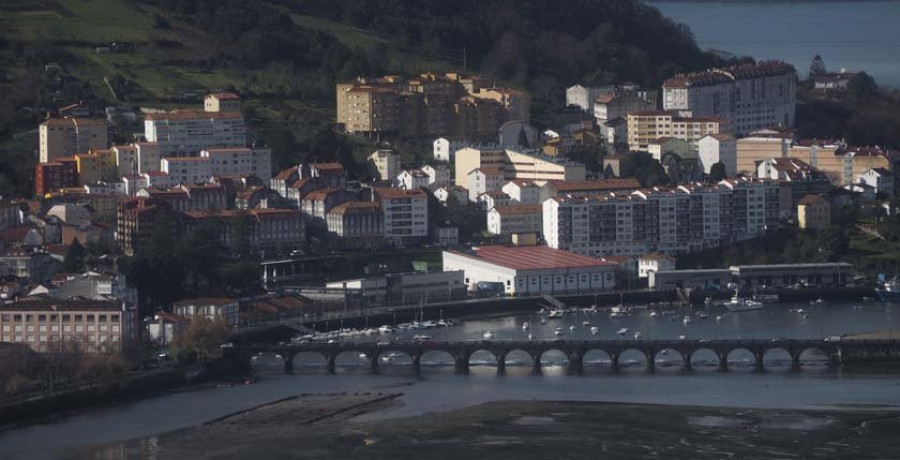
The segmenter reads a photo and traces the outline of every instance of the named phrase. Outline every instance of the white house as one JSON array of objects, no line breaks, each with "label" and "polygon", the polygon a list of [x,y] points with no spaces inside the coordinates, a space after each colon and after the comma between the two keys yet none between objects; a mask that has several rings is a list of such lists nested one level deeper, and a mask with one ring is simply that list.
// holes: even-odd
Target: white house
[{"label": "white house", "polygon": [[413,190],[428,186],[430,182],[430,176],[421,170],[417,169],[412,170],[405,170],[399,174],[396,178],[397,187],[404,190]]},{"label": "white house", "polygon": [[639,278],[648,278],[650,272],[654,272],[675,270],[676,266],[676,258],[657,253],[651,253],[638,257],[638,274]]},{"label": "white house", "polygon": [[735,138],[728,134],[711,134],[700,139],[698,143],[700,161],[705,174],[710,174],[712,166],[716,163],[722,162],[725,167],[726,175],[730,177],[736,175],[737,171],[737,142]]},{"label": "white house", "polygon": [[468,185],[469,201],[476,202],[479,196],[484,193],[491,191],[500,190],[505,180],[503,171],[499,168],[495,167],[482,167],[475,169],[468,173],[467,177],[468,181]]},{"label": "white house", "polygon": [[511,205],[509,206],[497,206],[490,210],[487,217],[487,227],[489,233],[497,235],[508,235],[526,233],[540,234],[542,230],[543,207],[538,205]]},{"label": "white house", "polygon": [[509,195],[499,190],[494,190],[479,195],[477,202],[482,208],[483,210],[488,211],[498,206],[508,206],[512,200]]},{"label": "white house", "polygon": [[445,138],[438,138],[433,143],[433,156],[436,161],[448,163],[454,163],[455,155],[456,150],[464,147],[468,144],[458,141],[451,141]]},{"label": "white house", "polygon": [[873,188],[876,193],[884,194],[887,196],[893,196],[894,190],[893,174],[885,168],[870,168],[864,173],[858,176],[857,183],[861,184],[865,184]]},{"label": "white house", "polygon": [[458,204],[465,205],[468,201],[468,192],[464,187],[452,185],[454,186],[449,186],[439,187],[434,193],[435,197],[444,205],[446,206],[450,197],[453,196]]},{"label": "white house", "polygon": [[540,204],[541,187],[537,185],[534,181],[528,180],[517,180],[510,181],[503,185],[501,190],[508,195],[514,201],[518,204],[525,205],[535,205]]},{"label": "white house", "polygon": [[426,165],[421,168],[421,171],[428,175],[429,180],[428,185],[437,186],[442,186],[448,183],[450,179],[450,172],[446,165],[438,165],[436,166]]}]

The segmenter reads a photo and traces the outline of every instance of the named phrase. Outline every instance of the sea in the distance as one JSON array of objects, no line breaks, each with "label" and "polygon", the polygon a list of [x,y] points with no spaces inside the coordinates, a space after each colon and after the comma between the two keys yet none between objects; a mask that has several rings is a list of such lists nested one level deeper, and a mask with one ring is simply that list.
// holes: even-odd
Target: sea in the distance
[{"label": "sea in the distance", "polygon": [[864,71],[873,76],[880,85],[900,88],[900,36],[897,32],[897,24],[900,19],[900,1],[881,1],[877,2],[865,2],[735,3],[691,2],[664,3],[647,2],[675,21],[689,25],[701,49],[714,49],[759,59],[781,59],[794,65],[801,77],[806,77],[811,59],[817,54],[821,55],[830,71]]}]

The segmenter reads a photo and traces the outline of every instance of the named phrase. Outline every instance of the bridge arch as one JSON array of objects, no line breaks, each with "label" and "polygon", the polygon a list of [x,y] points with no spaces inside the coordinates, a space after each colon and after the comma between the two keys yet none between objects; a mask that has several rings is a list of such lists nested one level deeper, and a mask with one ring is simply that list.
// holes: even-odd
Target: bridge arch
[{"label": "bridge arch", "polygon": [[347,349],[338,353],[334,357],[335,372],[354,373],[369,372],[373,357],[364,351]]},{"label": "bridge arch", "polygon": [[689,366],[685,361],[685,357],[679,349],[668,347],[659,350],[655,350],[653,358],[654,362],[654,367],[657,369],[674,369],[679,370]]},{"label": "bridge arch", "polygon": [[381,349],[374,353],[374,361],[371,362],[373,369],[380,373],[404,373],[409,370],[418,371],[415,367],[419,364],[418,358],[403,350],[385,349]]},{"label": "bridge arch", "polygon": [[491,350],[483,348],[479,348],[472,351],[468,356],[468,368],[472,373],[473,369],[475,374],[486,374],[495,373],[498,371],[487,371],[486,368],[497,368],[499,361],[496,354]]},{"label": "bridge arch", "polygon": [[570,359],[567,353],[560,348],[552,347],[540,351],[540,355],[536,359],[535,367],[541,367],[541,373],[549,373],[552,375],[559,375],[564,373],[567,371],[570,364]]},{"label": "bridge arch", "polygon": [[521,348],[514,348],[502,352],[504,369],[507,374],[525,375],[531,372],[535,365],[535,357],[529,352]]},{"label": "bridge arch", "polygon": [[790,348],[784,346],[776,345],[765,348],[765,349],[762,355],[762,361],[763,365],[766,370],[790,370],[796,362],[795,355],[792,354]]},{"label": "bridge arch", "polygon": [[292,369],[290,370],[297,371],[301,370],[305,372],[324,370],[328,368],[328,358],[320,352],[316,351],[300,351],[292,356],[289,362],[289,367],[287,362],[284,364]]},{"label": "bridge arch", "polygon": [[582,356],[582,367],[586,372],[597,371],[608,371],[612,369],[613,361],[611,353],[604,349],[600,348],[588,348]]},{"label": "bridge arch", "polygon": [[721,367],[720,354],[708,347],[703,347],[692,351],[689,356],[688,359],[692,370],[716,370]]},{"label": "bridge arch", "polygon": [[647,368],[649,360],[647,355],[643,350],[636,348],[625,348],[613,358],[613,366],[620,370],[632,370],[636,369],[643,370]]},{"label": "bridge arch", "polygon": [[453,371],[455,364],[455,358],[448,350],[428,350],[423,352],[420,358],[420,366],[424,369],[439,371],[443,371],[447,369]]},{"label": "bridge arch", "polygon": [[828,350],[821,347],[811,346],[798,351],[797,350],[796,360],[798,365],[805,368],[819,368],[828,367],[831,363],[831,357]]},{"label": "bridge arch", "polygon": [[761,366],[763,357],[759,351],[755,351],[748,347],[739,347],[729,348],[725,353],[725,360],[722,367],[735,371],[753,371]]}]

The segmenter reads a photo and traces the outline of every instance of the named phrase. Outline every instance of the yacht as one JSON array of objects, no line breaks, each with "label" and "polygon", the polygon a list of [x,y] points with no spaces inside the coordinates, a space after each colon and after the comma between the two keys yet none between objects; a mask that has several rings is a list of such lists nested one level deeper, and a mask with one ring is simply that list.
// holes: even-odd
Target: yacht
[{"label": "yacht", "polygon": [[756,294],[751,298],[754,300],[765,304],[778,303],[780,302],[780,296],[777,294]]},{"label": "yacht", "polygon": [[758,310],[764,308],[764,303],[750,299],[741,298],[737,292],[730,300],[725,302],[724,305],[728,310],[734,312]]},{"label": "yacht", "polygon": [[692,322],[691,316],[686,316],[683,318],[683,322],[684,324],[688,324]]},{"label": "yacht", "polygon": [[554,331],[554,335],[559,336],[563,335],[564,332],[562,328],[556,328]]},{"label": "yacht", "polygon": [[378,332],[382,334],[390,334],[394,331],[393,330],[390,326],[385,325],[378,328]]},{"label": "yacht", "polygon": [[552,319],[556,319],[563,318],[564,314],[563,310],[557,309],[553,309],[548,313],[547,318]]},{"label": "yacht", "polygon": [[594,326],[590,328],[590,330],[592,335],[597,335],[599,332],[599,328],[595,326]]},{"label": "yacht", "polygon": [[709,313],[705,311],[702,311],[698,313],[698,318],[701,319],[705,319],[709,318]]},{"label": "yacht", "polygon": [[419,341],[427,341],[431,339],[431,337],[427,335],[414,335],[413,338],[414,340]]},{"label": "yacht", "polygon": [[723,316],[719,315],[720,316],[716,316],[716,321],[719,322],[723,321]]},{"label": "yacht", "polygon": [[651,311],[649,315],[652,318],[654,318],[658,316],[658,312],[654,311]]},{"label": "yacht", "polygon": [[587,321],[585,321],[581,324],[586,327],[592,326],[591,325],[591,323]]},{"label": "yacht", "polygon": [[485,331],[483,334],[483,339],[486,340],[493,340],[494,335],[493,335],[492,331]]},{"label": "yacht", "polygon": [[636,339],[640,339],[642,338],[642,334],[639,330],[638,332],[635,332],[634,337]]},{"label": "yacht", "polygon": [[628,328],[622,328],[618,330],[618,334],[621,335],[626,335],[628,331]]},{"label": "yacht", "polygon": [[525,331],[529,330],[530,326],[528,322],[527,321],[522,324],[522,330]]}]

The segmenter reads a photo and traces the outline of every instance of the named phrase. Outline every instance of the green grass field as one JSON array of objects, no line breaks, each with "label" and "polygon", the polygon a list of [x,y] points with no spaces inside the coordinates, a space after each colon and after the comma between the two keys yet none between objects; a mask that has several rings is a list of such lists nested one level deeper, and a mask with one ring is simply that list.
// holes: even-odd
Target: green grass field
[{"label": "green grass field", "polygon": [[40,39],[55,40],[80,40],[92,42],[143,42],[148,40],[152,30],[152,14],[137,7],[133,3],[122,0],[37,0],[30,1],[13,0],[8,7],[0,8],[0,28],[8,30],[19,39],[28,41]]}]

